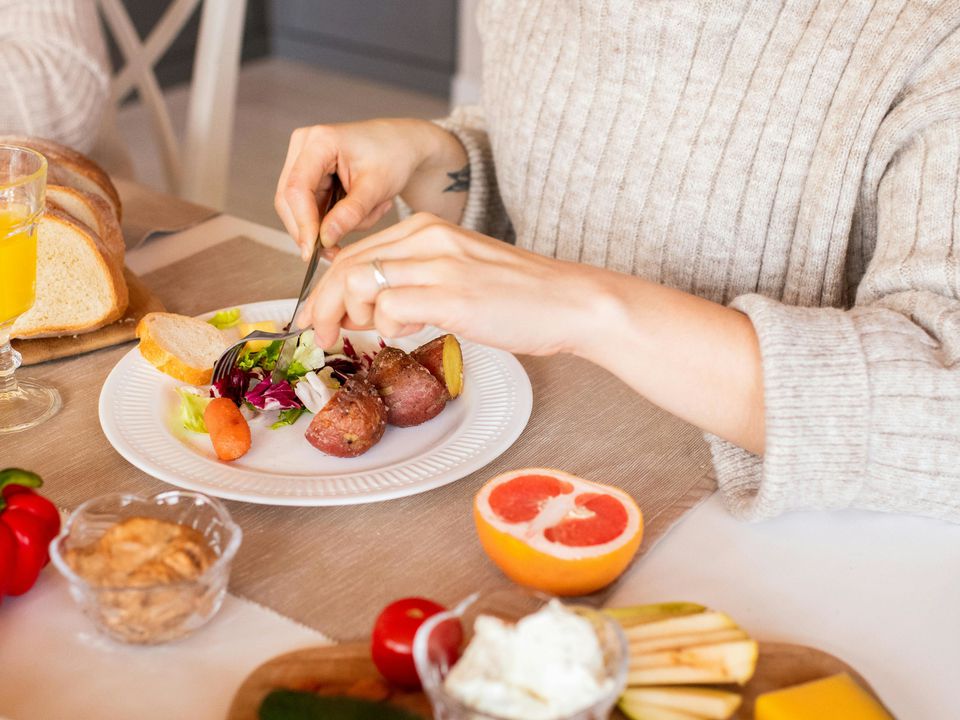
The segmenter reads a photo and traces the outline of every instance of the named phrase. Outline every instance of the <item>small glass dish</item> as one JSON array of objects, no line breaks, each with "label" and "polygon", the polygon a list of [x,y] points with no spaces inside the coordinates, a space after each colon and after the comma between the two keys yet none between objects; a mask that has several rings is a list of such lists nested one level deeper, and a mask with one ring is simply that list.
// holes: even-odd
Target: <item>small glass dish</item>
[{"label": "small glass dish", "polygon": [[[149,497],[118,493],[101,496],[83,503],[69,517],[58,537],[51,542],[50,555],[52,562],[68,581],[71,595],[98,629],[118,641],[140,644],[158,644],[186,636],[205,624],[217,613],[225,597],[232,561],[240,545],[242,533],[222,503],[199,493],[184,491],[169,491]],[[150,518],[178,524],[197,530],[215,558],[198,576],[190,580],[134,586],[105,586],[93,584],[76,572],[67,560],[71,551],[90,547],[114,526],[131,518]]]},{"label": "small glass dish", "polygon": [[[472,639],[475,620],[481,615],[494,616],[506,622],[513,623],[539,610],[554,598],[544,594],[518,589],[506,589],[485,594],[477,593],[468,597],[453,609],[430,617],[416,632],[413,647],[414,661],[424,689],[433,707],[435,720],[509,720],[501,716],[487,714],[465,705],[447,691],[444,682],[453,665],[449,663],[444,643],[450,636],[449,620],[460,621],[463,634],[461,652]],[[627,640],[619,623],[602,613],[588,607],[577,605],[565,605],[569,609],[573,610],[590,621],[596,632],[604,658],[605,679],[612,681],[610,690],[590,705],[573,714],[555,718],[554,720],[606,720],[625,687],[629,661]]]}]

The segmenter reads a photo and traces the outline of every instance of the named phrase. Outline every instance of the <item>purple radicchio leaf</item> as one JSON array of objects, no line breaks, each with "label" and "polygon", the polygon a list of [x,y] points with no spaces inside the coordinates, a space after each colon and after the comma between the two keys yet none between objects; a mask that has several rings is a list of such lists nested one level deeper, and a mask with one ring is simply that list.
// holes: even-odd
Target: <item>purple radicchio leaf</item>
[{"label": "purple radicchio leaf", "polygon": [[358,354],[348,337],[343,337],[343,354],[345,355],[353,361],[358,364],[360,363],[360,359]]},{"label": "purple radicchio leaf", "polygon": [[259,368],[249,371],[234,367],[228,375],[213,385],[210,391],[211,397],[226,397],[239,406],[243,403],[246,394],[252,382],[259,381],[263,376]]},{"label": "purple radicchio leaf", "polygon": [[357,369],[369,369],[372,365],[375,358],[380,349],[383,349],[386,345],[382,338],[378,338],[378,350],[372,354],[365,352],[359,354],[348,337],[343,337],[343,354],[356,364]]},{"label": "purple radicchio leaf", "polygon": [[269,379],[263,379],[245,394],[245,400],[253,406],[261,410],[267,410],[286,409],[302,407],[302,402],[298,399],[292,386],[287,380],[273,382]]},{"label": "purple radicchio leaf", "polygon": [[345,383],[347,379],[357,373],[360,369],[357,364],[353,361],[342,358],[327,359],[326,366],[330,368],[332,377],[336,379],[341,385]]}]

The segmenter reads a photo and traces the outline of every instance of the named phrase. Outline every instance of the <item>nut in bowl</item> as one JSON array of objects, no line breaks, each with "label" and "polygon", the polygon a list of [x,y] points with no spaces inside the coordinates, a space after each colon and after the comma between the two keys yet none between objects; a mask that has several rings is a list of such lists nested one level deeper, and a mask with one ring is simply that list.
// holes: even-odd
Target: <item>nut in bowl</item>
[{"label": "nut in bowl", "polygon": [[51,560],[69,582],[71,595],[98,629],[117,640],[140,644],[157,644],[184,637],[208,622],[218,612],[226,592],[232,562],[243,535],[221,502],[198,493],[172,490],[148,498],[127,494],[109,494],[85,502],[71,514],[58,537],[50,545]]},{"label": "nut in bowl", "polygon": [[[566,606],[546,595],[522,590],[506,590],[470,596],[452,610],[432,616],[419,629],[414,640],[413,655],[422,684],[438,720],[606,720],[625,685],[628,666],[628,645],[620,625],[601,613],[582,606]],[[455,655],[448,646],[450,623],[460,623],[465,645],[457,662],[449,662]]]}]

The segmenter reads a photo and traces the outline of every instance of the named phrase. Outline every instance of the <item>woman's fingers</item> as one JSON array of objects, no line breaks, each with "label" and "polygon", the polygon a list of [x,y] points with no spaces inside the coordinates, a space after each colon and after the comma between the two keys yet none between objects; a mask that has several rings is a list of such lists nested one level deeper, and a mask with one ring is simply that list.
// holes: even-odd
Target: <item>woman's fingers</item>
[{"label": "woman's fingers", "polygon": [[[359,263],[351,267],[344,275],[343,306],[346,315],[352,323],[362,327],[369,327],[373,322],[376,306],[383,292],[389,289],[418,286],[440,286],[455,287],[460,281],[460,269],[455,261],[448,258],[434,258],[425,260],[405,260],[380,262],[380,269],[388,283],[384,288],[379,284],[372,263]],[[318,302],[330,302],[329,306],[321,306],[320,314],[326,322],[333,322],[338,319],[339,305],[334,298],[320,294]]]},{"label": "woman's fingers", "polygon": [[284,197],[296,221],[296,231],[294,236],[303,251],[307,252],[313,245],[318,237],[320,220],[317,198],[322,196],[330,187],[329,175],[336,170],[336,148],[326,144],[322,144],[308,139],[289,171],[284,192]]},{"label": "woman's fingers", "polygon": [[366,230],[372,227],[388,212],[393,205],[393,200],[391,199],[382,203],[373,210],[356,228],[356,230]]},{"label": "woman's fingers", "polygon": [[368,262],[374,259],[388,259],[419,258],[446,256],[460,258],[468,258],[492,264],[522,262],[529,253],[450,224],[430,214],[418,213],[396,224],[341,249],[336,261],[342,265],[355,262]]},{"label": "woman's fingers", "polygon": [[[363,241],[341,249],[313,292],[303,313],[304,321],[313,325],[320,341],[327,343],[334,342],[341,327],[366,328],[377,325],[377,330],[395,335],[412,332],[419,326],[436,323],[438,312],[448,313],[450,307],[421,309],[411,303],[418,296],[394,291],[432,288],[449,296],[464,297],[463,289],[492,263],[501,268],[495,257],[491,262],[475,258],[470,250],[473,235],[428,215],[415,215]],[[384,277],[379,279],[373,268],[376,261]],[[395,308],[390,304],[402,301]]]},{"label": "woman's fingers", "polygon": [[437,219],[429,215],[415,215],[365,240],[340,250],[333,263],[311,295],[309,321],[322,338],[335,338],[335,332],[347,317],[356,326],[368,327],[373,321],[379,294],[385,289],[378,284],[372,263],[378,260],[390,288],[427,285],[457,287],[463,284],[463,256],[455,251],[460,247],[453,236],[454,227],[437,223]]},{"label": "woman's fingers", "polygon": [[[398,338],[421,332],[425,326],[421,324],[402,325],[394,334],[390,335],[380,334],[382,338],[389,342],[393,338]],[[346,330],[358,331],[362,331],[374,329],[372,324],[360,325],[354,323],[348,318],[345,317],[341,327]]]},{"label": "woman's fingers", "polygon": [[337,260],[342,264],[348,263],[351,259],[368,251],[407,237],[425,225],[425,219],[419,215],[413,215],[391,226],[341,249],[337,256]]},{"label": "woman's fingers", "polygon": [[451,329],[447,320],[454,313],[459,312],[459,301],[455,293],[447,287],[430,286],[432,287],[403,287],[386,289],[378,296],[372,325],[382,337],[389,338],[401,337],[420,330],[426,325],[432,325],[444,329]]},{"label": "woman's fingers", "polygon": [[304,141],[305,130],[299,129],[292,132],[285,161],[279,177],[274,200],[275,209],[289,234],[297,241],[297,222],[286,200],[285,191],[290,170],[297,158]]},{"label": "woman's fingers", "polygon": [[382,206],[386,205],[381,215],[389,208],[390,198],[384,199],[386,191],[374,177],[369,175],[360,175],[351,179],[346,196],[333,207],[323,220],[319,228],[319,234],[322,245],[328,248],[337,244],[347,233],[360,228],[366,219]]}]

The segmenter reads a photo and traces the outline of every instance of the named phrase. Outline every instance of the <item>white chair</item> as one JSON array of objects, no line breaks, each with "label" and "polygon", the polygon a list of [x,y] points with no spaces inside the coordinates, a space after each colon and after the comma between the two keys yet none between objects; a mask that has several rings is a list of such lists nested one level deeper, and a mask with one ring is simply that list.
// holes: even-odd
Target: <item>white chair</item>
[{"label": "white chair", "polygon": [[[140,38],[121,0],[98,0],[102,16],[124,59],[125,65],[115,76],[112,83],[112,98],[118,104],[135,88],[149,113],[155,138],[162,158],[168,190],[192,202],[223,209],[226,197],[237,83],[246,5],[246,0],[174,0],[144,41]],[[178,140],[154,70],[155,66],[201,3],[202,9],[183,143]]]}]

